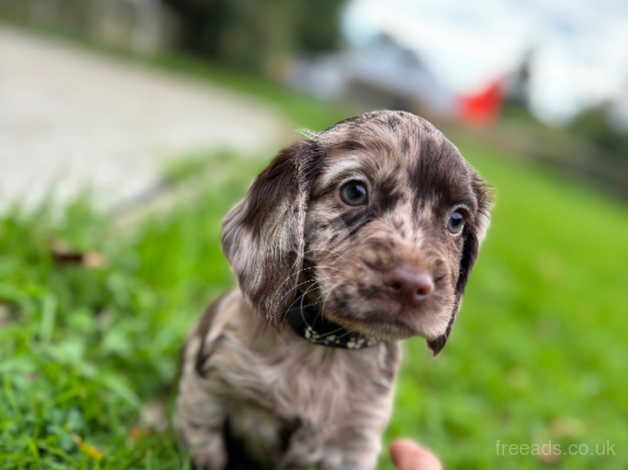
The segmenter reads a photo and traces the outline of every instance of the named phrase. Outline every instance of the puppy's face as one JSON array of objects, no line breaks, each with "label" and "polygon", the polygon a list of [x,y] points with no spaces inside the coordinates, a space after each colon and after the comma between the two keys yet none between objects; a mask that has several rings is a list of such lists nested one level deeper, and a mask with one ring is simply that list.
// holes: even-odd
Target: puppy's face
[{"label": "puppy's face", "polygon": [[[483,183],[451,143],[429,123],[409,113],[393,112],[375,112],[342,122],[279,156],[256,181],[239,211],[238,231],[239,254],[232,249],[235,235],[227,236],[235,214],[227,216],[223,242],[242,287],[254,304],[267,309],[266,315],[282,314],[289,302],[302,293],[319,306],[322,315],[346,328],[374,338],[395,339],[416,335],[425,336],[434,351],[442,349],[461,299],[467,278],[488,225],[490,203]],[[263,235],[272,246],[261,251],[280,253],[281,260],[251,261]],[[276,272],[251,274],[237,267],[245,264],[256,269]],[[265,202],[250,200],[257,190]],[[274,207],[266,207],[277,196]],[[282,224],[293,225],[282,230]],[[272,297],[271,305],[264,299]]]}]

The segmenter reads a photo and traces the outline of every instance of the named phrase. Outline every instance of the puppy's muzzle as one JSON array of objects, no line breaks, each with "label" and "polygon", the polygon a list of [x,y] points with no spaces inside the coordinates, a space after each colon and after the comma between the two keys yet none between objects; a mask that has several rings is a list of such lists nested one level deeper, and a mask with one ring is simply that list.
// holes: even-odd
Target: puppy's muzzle
[{"label": "puppy's muzzle", "polygon": [[413,266],[409,264],[401,264],[392,268],[384,274],[383,283],[389,296],[403,305],[409,307],[415,307],[419,306],[431,295],[434,290],[434,280],[432,275],[427,269],[417,266]]}]

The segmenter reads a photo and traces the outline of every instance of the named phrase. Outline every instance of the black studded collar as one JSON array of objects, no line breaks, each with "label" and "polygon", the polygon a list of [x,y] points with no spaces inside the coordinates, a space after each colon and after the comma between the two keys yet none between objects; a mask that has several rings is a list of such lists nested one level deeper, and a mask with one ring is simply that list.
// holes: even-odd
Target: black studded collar
[{"label": "black studded collar", "polygon": [[320,313],[314,304],[308,303],[304,296],[301,294],[288,310],[286,319],[295,333],[311,343],[323,346],[350,349],[361,349],[374,346],[380,343],[378,339],[369,338],[359,333],[350,331],[338,324],[325,319]]}]

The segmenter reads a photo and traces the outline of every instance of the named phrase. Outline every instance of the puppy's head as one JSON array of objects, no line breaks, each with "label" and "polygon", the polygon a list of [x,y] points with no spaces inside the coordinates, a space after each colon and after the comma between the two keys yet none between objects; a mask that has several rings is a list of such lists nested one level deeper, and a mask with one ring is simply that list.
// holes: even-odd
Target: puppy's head
[{"label": "puppy's head", "polygon": [[395,339],[418,335],[425,337],[435,354],[444,346],[460,303],[468,277],[489,224],[490,201],[485,184],[443,134],[426,121],[410,113],[379,110],[346,120],[283,150],[255,180],[246,197],[229,212],[224,221],[222,237],[223,248],[238,278],[241,289],[260,312],[273,324],[280,323],[289,307],[298,296],[304,295],[319,307],[321,315],[351,330],[372,338]]}]

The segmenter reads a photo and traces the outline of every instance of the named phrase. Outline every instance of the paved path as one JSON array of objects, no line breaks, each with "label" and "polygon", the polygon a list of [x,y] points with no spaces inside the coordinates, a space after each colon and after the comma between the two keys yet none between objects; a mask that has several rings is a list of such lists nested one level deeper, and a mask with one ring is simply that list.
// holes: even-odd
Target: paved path
[{"label": "paved path", "polygon": [[224,145],[245,150],[274,147],[287,127],[270,109],[247,98],[182,77],[93,54],[65,43],[0,26],[0,209],[18,197],[30,206],[53,186],[56,199],[65,200],[86,185],[91,186],[100,200],[110,203],[135,194],[150,185],[157,176],[165,160],[192,150]]}]

